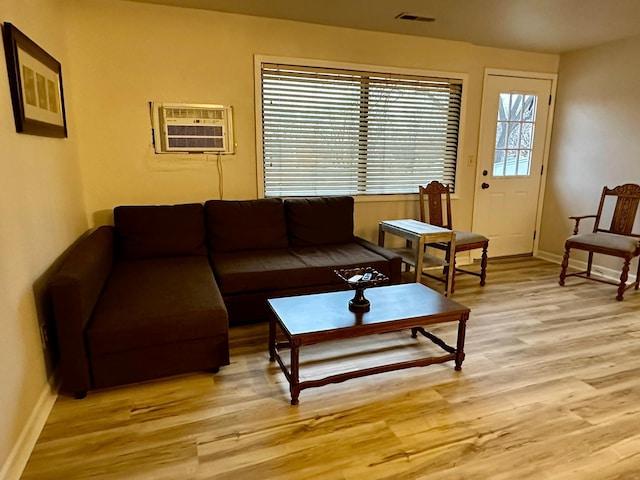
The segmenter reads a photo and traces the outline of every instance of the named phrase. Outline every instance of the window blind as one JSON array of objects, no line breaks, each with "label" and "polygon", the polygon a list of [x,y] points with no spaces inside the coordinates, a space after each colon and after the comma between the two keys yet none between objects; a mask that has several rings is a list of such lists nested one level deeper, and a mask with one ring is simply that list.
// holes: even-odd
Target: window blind
[{"label": "window blind", "polygon": [[263,63],[261,67],[263,172],[265,196],[299,196],[416,193],[419,186],[436,179],[454,188],[461,105],[462,80],[372,72]]}]

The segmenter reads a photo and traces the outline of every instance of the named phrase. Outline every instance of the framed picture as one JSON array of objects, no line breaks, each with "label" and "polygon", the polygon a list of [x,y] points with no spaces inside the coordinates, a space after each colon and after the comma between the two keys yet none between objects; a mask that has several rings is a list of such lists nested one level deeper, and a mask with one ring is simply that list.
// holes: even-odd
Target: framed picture
[{"label": "framed picture", "polygon": [[67,137],[67,131],[61,69],[61,64],[34,42],[10,23],[6,22],[3,25],[3,37],[16,129],[20,133],[52,137]]}]

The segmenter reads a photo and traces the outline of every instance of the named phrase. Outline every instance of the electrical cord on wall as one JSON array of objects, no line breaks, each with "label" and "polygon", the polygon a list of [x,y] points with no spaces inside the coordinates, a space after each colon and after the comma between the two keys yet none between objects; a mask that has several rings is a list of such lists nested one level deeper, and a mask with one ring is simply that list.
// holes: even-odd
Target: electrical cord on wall
[{"label": "electrical cord on wall", "polygon": [[224,199],[223,198],[223,172],[221,154],[217,152],[216,164],[218,173],[219,193],[220,200]]}]

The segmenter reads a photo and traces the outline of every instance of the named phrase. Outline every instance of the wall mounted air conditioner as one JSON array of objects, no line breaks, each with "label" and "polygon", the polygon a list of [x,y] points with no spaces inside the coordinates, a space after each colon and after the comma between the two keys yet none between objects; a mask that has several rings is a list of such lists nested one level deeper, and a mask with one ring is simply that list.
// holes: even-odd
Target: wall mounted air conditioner
[{"label": "wall mounted air conditioner", "polygon": [[201,104],[159,103],[152,103],[152,111],[154,130],[154,143],[156,153],[208,153],[231,154],[234,152],[232,106]]}]

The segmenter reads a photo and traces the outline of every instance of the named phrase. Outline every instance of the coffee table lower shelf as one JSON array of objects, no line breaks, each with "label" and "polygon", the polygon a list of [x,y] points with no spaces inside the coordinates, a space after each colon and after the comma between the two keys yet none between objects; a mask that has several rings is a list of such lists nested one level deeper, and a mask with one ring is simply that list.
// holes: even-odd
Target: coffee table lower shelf
[{"label": "coffee table lower shelf", "polygon": [[[423,285],[414,283],[367,290],[367,295],[372,303],[372,311],[365,313],[352,313],[346,307],[346,303],[352,294],[348,291],[268,300],[272,311],[269,326],[269,346],[270,360],[278,363],[290,386],[291,404],[298,405],[300,390],[342,382],[355,378],[409,368],[454,361],[456,370],[461,370],[464,355],[464,342],[469,309],[429,289]],[[441,348],[446,354],[354,370],[311,380],[300,381],[300,347],[329,341],[410,329],[413,339],[419,333]],[[423,328],[428,325],[453,321],[458,323],[457,340],[455,348]],[[286,364],[282,354],[287,349],[290,353],[290,367]],[[277,340],[277,329],[285,335],[285,340]],[[337,303],[344,304],[344,311],[334,309]],[[406,312],[399,316],[398,310]],[[338,321],[336,311],[340,312]]]}]

